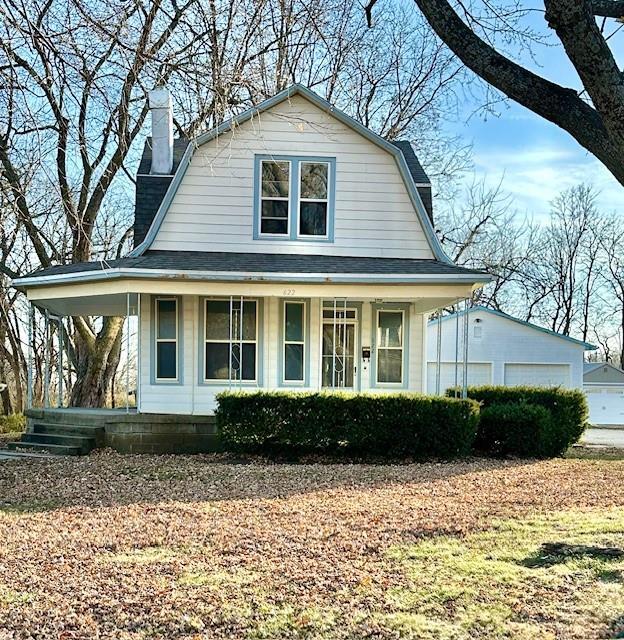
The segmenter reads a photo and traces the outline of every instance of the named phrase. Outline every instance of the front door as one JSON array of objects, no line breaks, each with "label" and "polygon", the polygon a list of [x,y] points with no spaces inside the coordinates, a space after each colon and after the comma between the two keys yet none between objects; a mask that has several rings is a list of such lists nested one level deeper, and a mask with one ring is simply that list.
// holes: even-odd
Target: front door
[{"label": "front door", "polygon": [[327,388],[337,388],[354,389],[357,371],[356,367],[357,313],[355,309],[341,309],[327,308],[323,310],[322,355],[322,387]]}]

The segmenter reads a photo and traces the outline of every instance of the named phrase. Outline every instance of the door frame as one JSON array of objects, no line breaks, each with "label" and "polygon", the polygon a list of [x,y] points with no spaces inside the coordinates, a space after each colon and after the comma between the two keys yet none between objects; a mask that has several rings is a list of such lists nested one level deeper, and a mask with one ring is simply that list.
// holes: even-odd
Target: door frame
[{"label": "door frame", "polygon": [[[324,390],[338,390],[343,389],[347,391],[359,391],[361,387],[361,379],[360,352],[362,321],[362,302],[347,301],[345,305],[341,302],[336,305],[336,310],[341,310],[345,309],[355,311],[355,319],[347,321],[347,324],[354,324],[354,370],[354,387],[327,387],[323,386],[323,327],[326,323],[322,312],[327,309],[332,310],[335,308],[332,300],[321,300],[319,315],[320,325],[318,350],[319,356],[319,368],[318,372],[319,378],[319,389]],[[333,324],[333,321],[328,320],[326,324]]]}]

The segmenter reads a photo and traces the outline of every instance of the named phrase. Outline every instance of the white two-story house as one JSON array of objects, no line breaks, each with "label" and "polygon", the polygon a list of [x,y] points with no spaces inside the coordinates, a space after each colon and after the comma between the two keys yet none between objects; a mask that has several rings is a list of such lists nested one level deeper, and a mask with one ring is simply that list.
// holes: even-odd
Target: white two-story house
[{"label": "white two-story house", "polygon": [[426,391],[426,353],[427,313],[464,299],[490,278],[486,274],[457,267],[446,257],[433,231],[430,184],[409,143],[384,140],[303,86],[296,85],[191,141],[173,139],[171,98],[164,88],[150,93],[153,132],[147,141],[137,177],[134,251],[118,260],[52,267],[15,281],[34,304],[54,315],[139,315],[137,409],[140,414],[211,415],[217,394],[225,389],[346,390],[379,392]]}]

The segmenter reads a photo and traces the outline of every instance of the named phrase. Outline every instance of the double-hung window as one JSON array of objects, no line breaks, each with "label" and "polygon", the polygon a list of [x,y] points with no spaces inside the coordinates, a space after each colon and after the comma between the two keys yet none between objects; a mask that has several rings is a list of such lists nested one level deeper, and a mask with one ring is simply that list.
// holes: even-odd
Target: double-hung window
[{"label": "double-hung window", "polygon": [[174,298],[155,298],[155,358],[156,362],[155,377],[157,381],[164,381],[175,382],[178,378],[178,300]]},{"label": "double-hung window", "polygon": [[305,380],[305,342],[306,338],[305,313],[305,302],[293,301],[284,301],[283,342],[283,383],[288,384],[303,384]]},{"label": "double-hung window", "polygon": [[232,381],[253,382],[257,381],[257,359],[258,317],[256,300],[209,299],[205,301],[204,318],[204,381]]},{"label": "double-hung window", "polygon": [[377,350],[376,375],[378,384],[403,384],[403,378],[404,319],[404,310],[378,310],[377,315]]},{"label": "double-hung window", "polygon": [[287,238],[293,240],[331,240],[333,236],[333,196],[335,176],[335,161],[331,158],[300,158],[284,156],[257,159],[256,195],[258,212],[257,231],[257,238]]}]

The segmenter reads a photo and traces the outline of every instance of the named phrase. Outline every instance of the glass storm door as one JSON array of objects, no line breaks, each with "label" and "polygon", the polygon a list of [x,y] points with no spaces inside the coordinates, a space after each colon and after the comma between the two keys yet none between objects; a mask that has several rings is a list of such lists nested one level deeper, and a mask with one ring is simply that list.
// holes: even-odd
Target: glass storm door
[{"label": "glass storm door", "polygon": [[322,356],[322,387],[327,388],[336,388],[353,389],[355,385],[356,375],[355,355],[357,351],[356,347],[357,325],[356,311],[352,309],[342,309],[336,310],[332,309],[323,309]]}]

